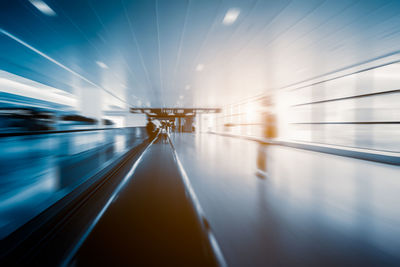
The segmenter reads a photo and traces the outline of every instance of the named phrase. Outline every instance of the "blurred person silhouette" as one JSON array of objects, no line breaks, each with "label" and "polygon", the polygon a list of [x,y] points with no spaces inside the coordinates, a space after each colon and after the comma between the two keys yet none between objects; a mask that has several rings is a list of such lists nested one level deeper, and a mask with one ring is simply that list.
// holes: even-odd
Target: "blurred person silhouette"
[{"label": "blurred person silhouette", "polygon": [[157,132],[156,130],[156,126],[152,121],[150,117],[147,118],[148,121],[146,125],[146,128],[147,134],[150,140],[152,140],[155,136]]},{"label": "blurred person silhouette", "polygon": [[162,122],[161,120],[161,133],[166,134],[168,133],[167,129],[168,125],[167,127],[167,122],[163,120]]},{"label": "blurred person silhouette", "polygon": [[265,178],[268,176],[267,161],[267,155],[268,147],[272,139],[277,138],[277,133],[276,116],[274,113],[274,107],[272,102],[271,97],[265,97],[262,101],[261,115],[262,121],[262,128],[263,126],[262,134],[263,140],[260,144],[258,148],[257,161],[257,169],[256,175],[260,178]]},{"label": "blurred person silhouette", "polygon": [[166,131],[168,135],[169,135],[171,131],[170,132],[171,128],[171,122],[170,121],[166,121]]}]

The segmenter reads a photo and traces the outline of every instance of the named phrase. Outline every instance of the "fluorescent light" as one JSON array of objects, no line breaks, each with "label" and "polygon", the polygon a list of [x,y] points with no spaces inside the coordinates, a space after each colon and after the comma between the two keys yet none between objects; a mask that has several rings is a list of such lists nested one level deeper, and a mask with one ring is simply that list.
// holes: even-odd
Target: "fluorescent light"
[{"label": "fluorescent light", "polygon": [[226,13],[223,20],[223,24],[226,25],[230,25],[234,23],[237,19],[240,13],[240,9],[236,8],[230,8]]},{"label": "fluorescent light", "polygon": [[46,3],[41,0],[30,0],[31,4],[37,8],[40,11],[44,14],[48,16],[56,16],[56,14],[53,9],[50,8]]},{"label": "fluorescent light", "polygon": [[202,64],[198,64],[196,67],[196,71],[200,71],[199,72],[203,70],[204,69],[204,65]]},{"label": "fluorescent light", "polygon": [[191,86],[190,85],[186,85],[185,88],[185,90],[190,90]]},{"label": "fluorescent light", "polygon": [[182,100],[184,97],[183,95],[180,95],[179,98],[180,99]]},{"label": "fluorescent light", "polygon": [[96,64],[100,67],[104,69],[108,69],[108,67],[105,63],[100,61],[96,61]]}]

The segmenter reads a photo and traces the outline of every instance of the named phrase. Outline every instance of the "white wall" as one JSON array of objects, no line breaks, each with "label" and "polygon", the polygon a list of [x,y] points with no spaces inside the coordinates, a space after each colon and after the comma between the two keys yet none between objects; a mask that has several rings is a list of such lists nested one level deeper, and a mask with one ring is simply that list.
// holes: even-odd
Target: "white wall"
[{"label": "white wall", "polygon": [[123,126],[130,127],[141,127],[146,126],[147,122],[147,119],[146,114],[142,114],[128,113],[125,117],[125,125]]}]

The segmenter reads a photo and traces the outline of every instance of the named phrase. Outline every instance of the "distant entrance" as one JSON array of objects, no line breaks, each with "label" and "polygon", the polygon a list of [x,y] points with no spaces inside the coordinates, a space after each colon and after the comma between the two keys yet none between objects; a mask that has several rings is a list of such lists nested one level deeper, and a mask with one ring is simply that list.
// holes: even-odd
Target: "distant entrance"
[{"label": "distant entrance", "polygon": [[195,126],[194,126],[196,115],[200,114],[211,113],[218,113],[222,110],[218,108],[130,108],[130,113],[142,113],[146,114],[148,118],[160,121],[160,127],[169,131],[182,132],[195,132]]}]

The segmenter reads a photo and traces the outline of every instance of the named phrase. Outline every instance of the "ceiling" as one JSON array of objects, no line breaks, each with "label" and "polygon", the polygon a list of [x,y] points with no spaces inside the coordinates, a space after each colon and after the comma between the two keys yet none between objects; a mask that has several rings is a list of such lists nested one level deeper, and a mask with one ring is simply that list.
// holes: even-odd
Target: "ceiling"
[{"label": "ceiling", "polygon": [[[231,1],[205,0],[43,0],[53,13],[42,12],[32,4],[37,0],[1,0],[0,5],[0,69],[71,93],[93,87],[106,92],[109,103],[134,107],[217,107],[269,90],[309,78],[399,50],[400,46],[400,1],[362,0],[293,0],[235,0]],[[228,10],[240,13],[232,24],[223,23]]]}]

